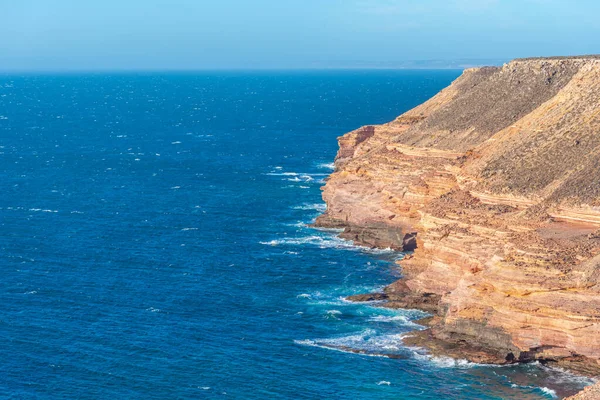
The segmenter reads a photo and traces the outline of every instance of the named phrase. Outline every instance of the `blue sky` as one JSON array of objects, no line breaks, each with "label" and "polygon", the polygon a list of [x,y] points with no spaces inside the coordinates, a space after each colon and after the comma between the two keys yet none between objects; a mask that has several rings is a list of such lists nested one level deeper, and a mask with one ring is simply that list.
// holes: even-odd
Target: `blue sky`
[{"label": "blue sky", "polygon": [[441,60],[478,59],[508,60],[514,57],[600,53],[600,1],[594,0],[210,0],[0,0],[0,69],[9,70],[168,69],[362,67],[401,66],[405,61],[435,59]]}]

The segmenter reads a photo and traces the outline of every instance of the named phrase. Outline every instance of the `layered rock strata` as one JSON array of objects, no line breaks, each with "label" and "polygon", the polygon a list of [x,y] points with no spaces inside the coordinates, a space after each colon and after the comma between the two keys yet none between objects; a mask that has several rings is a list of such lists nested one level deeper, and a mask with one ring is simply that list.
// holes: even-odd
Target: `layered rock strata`
[{"label": "layered rock strata", "polygon": [[385,289],[384,293],[364,296],[388,300],[388,306],[425,309],[435,315],[428,323],[431,329],[414,335],[407,342],[476,361],[505,363],[536,360],[558,363],[594,376],[600,368],[600,59],[594,56],[563,58],[517,59],[501,67],[468,69],[448,87],[428,101],[384,125],[363,127],[340,138],[335,170],[322,190],[328,209],[317,221],[318,226],[345,228],[342,236],[365,245],[415,251],[401,261],[403,278]]}]

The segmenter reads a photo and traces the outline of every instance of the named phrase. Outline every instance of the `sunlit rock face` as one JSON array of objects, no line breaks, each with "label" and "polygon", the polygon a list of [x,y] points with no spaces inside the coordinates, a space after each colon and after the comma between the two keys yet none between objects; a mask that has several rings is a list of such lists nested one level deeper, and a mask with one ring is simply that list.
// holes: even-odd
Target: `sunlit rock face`
[{"label": "sunlit rock face", "polygon": [[342,236],[365,245],[415,251],[401,262],[404,278],[385,290],[389,304],[418,306],[421,297],[424,309],[436,311],[426,340],[473,344],[496,355],[498,363],[541,359],[595,374],[600,356],[600,93],[600,59],[596,57],[517,59],[501,67],[470,69],[433,98],[385,125],[363,127],[339,138],[340,149],[336,161],[336,169],[323,189],[323,195],[328,211],[317,220],[317,225],[346,228]]}]

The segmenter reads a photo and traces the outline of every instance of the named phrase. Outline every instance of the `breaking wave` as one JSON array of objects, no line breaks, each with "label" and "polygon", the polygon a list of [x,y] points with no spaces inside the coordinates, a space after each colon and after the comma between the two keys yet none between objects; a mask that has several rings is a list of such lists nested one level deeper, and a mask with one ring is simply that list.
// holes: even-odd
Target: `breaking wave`
[{"label": "breaking wave", "polygon": [[366,329],[359,333],[333,338],[296,340],[293,342],[299,345],[318,347],[326,349],[369,356],[373,356],[399,358],[408,356],[405,351],[401,341],[403,334],[378,334],[374,329]]},{"label": "breaking wave", "polygon": [[311,204],[305,203],[305,204],[297,206],[292,207],[293,209],[298,210],[312,210],[321,212],[325,212],[328,206],[324,203],[317,203]]}]

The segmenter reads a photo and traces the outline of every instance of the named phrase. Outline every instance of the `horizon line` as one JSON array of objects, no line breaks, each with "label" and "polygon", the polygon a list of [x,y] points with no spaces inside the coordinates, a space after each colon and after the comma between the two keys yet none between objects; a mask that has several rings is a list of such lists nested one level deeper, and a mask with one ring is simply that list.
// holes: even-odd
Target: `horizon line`
[{"label": "horizon line", "polygon": [[415,66],[379,67],[375,66],[345,67],[237,67],[215,68],[129,68],[65,69],[0,69],[0,74],[4,75],[17,74],[69,74],[92,73],[177,73],[212,72],[258,72],[313,71],[368,71],[383,70],[392,71],[445,70],[461,70],[479,67],[494,66],[494,64],[466,64],[458,66]]}]

